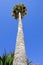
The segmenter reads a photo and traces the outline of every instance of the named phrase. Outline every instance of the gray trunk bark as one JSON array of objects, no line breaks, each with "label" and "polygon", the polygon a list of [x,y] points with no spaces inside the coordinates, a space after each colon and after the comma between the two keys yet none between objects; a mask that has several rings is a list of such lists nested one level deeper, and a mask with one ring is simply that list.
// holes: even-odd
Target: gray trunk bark
[{"label": "gray trunk bark", "polygon": [[21,13],[19,13],[19,17],[18,30],[16,42],[16,46],[14,58],[13,65],[27,65],[27,62],[25,50],[24,40],[24,36],[22,26]]}]

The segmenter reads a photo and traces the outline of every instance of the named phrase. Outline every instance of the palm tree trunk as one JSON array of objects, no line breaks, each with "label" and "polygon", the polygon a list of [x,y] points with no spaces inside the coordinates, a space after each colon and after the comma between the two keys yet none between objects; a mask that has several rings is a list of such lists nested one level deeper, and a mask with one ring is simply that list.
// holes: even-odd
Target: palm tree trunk
[{"label": "palm tree trunk", "polygon": [[24,36],[22,27],[21,14],[22,13],[19,13],[19,17],[18,30],[16,42],[16,46],[14,58],[13,65],[27,65],[27,62],[25,50],[24,40]]}]

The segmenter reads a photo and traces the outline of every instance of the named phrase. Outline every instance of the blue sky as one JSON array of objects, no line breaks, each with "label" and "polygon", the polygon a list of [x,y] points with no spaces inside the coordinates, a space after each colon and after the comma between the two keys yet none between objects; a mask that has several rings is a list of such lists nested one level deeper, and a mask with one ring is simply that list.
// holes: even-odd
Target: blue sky
[{"label": "blue sky", "polygon": [[16,20],[11,16],[12,12],[12,10],[13,6],[19,3],[22,3],[26,5],[27,9],[27,14],[23,19],[22,21],[24,22],[22,22],[23,24],[24,35],[25,43],[26,50],[27,58],[33,61],[33,63],[35,63],[39,65],[43,65],[43,0],[0,0],[0,55],[4,55],[3,54],[6,49],[6,53],[9,53],[14,51],[15,49],[16,40],[17,32],[18,24],[18,20]]}]

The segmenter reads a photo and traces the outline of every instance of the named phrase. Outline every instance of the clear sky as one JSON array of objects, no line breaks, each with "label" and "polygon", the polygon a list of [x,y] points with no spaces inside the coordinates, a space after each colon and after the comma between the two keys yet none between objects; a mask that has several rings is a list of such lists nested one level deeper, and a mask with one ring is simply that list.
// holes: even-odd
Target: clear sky
[{"label": "clear sky", "polygon": [[34,64],[35,63],[39,65],[43,65],[43,0],[0,0],[0,55],[4,55],[3,54],[6,49],[6,53],[9,53],[14,51],[15,50],[16,38],[17,34],[18,20],[16,20],[11,16],[12,12],[12,9],[15,4],[21,3],[25,4],[25,5],[27,8],[27,15],[23,18],[22,22],[23,20],[23,26],[24,34],[25,44],[26,50],[27,58],[32,60]]}]

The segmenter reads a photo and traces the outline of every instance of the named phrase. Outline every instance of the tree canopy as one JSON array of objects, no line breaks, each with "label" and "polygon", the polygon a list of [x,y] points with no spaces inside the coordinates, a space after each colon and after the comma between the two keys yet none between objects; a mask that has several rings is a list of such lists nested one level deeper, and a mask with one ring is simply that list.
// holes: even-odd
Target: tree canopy
[{"label": "tree canopy", "polygon": [[22,19],[24,15],[25,17],[27,9],[26,8],[24,4],[17,4],[17,5],[13,7],[13,11],[12,16],[14,16],[15,19],[18,19],[19,17],[19,11],[21,13],[21,17]]}]

